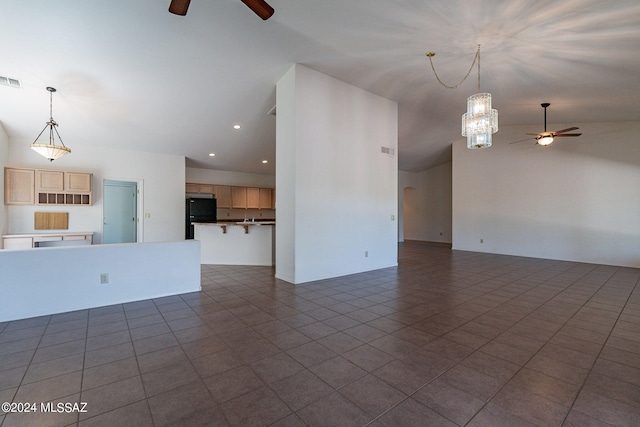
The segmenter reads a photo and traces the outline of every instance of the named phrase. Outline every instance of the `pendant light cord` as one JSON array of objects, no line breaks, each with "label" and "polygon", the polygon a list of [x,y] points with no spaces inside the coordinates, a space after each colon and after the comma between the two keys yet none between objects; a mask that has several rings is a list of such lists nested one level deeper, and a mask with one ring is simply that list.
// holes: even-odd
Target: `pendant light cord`
[{"label": "pendant light cord", "polygon": [[480,93],[480,44],[478,44],[477,50],[470,68],[466,74],[461,81],[457,84],[453,86],[448,85],[444,83],[438,75],[435,69],[432,58],[436,54],[433,52],[429,52],[425,54],[429,59],[431,67],[438,82],[443,86],[448,89],[455,89],[461,85],[468,78],[476,63],[478,64],[477,68],[478,72],[478,93]]}]

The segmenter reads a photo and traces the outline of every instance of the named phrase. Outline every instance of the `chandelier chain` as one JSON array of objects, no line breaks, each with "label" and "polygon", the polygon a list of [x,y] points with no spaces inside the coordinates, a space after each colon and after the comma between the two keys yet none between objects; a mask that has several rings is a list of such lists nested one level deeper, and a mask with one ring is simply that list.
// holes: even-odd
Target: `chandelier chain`
[{"label": "chandelier chain", "polygon": [[448,85],[444,83],[437,73],[431,57],[435,56],[435,53],[429,51],[426,55],[429,59],[431,67],[438,82],[444,87],[448,89],[455,89],[459,87],[463,83],[464,83],[469,76],[474,67],[477,61],[478,67],[478,93],[480,93],[480,44],[478,44],[478,47],[472,63],[468,71],[459,83],[453,86]]}]

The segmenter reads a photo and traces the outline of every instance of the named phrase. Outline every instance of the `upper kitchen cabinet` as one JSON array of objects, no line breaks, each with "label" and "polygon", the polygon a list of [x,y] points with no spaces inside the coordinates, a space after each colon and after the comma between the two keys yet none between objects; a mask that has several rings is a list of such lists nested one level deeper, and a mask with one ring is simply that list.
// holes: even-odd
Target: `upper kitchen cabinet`
[{"label": "upper kitchen cabinet", "polygon": [[5,168],[5,204],[18,205],[91,205],[91,187],[92,173],[87,173],[10,168]]},{"label": "upper kitchen cabinet", "polygon": [[236,208],[245,209],[247,208],[247,187],[240,187],[232,186],[231,189],[231,194],[232,208]]},{"label": "upper kitchen cabinet", "polygon": [[40,170],[36,170],[36,192],[64,192],[64,172],[62,171]]},{"label": "upper kitchen cabinet", "polygon": [[232,208],[231,197],[231,187],[224,185],[214,185],[214,194],[217,201],[217,208]]},{"label": "upper kitchen cabinet", "polygon": [[260,190],[261,189],[257,188],[248,187],[247,190],[247,208],[250,209],[256,209],[260,208]]},{"label": "upper kitchen cabinet", "polygon": [[65,191],[70,192],[81,192],[79,193],[91,192],[91,179],[92,175],[88,173],[66,172],[64,173],[65,185]]},{"label": "upper kitchen cabinet", "polygon": [[266,188],[260,188],[259,197],[259,208],[262,209],[272,209],[273,204],[272,201],[272,189]]},{"label": "upper kitchen cabinet", "polygon": [[4,190],[5,198],[5,204],[10,205],[33,205],[35,202],[35,170],[29,169],[5,168],[5,186]]},{"label": "upper kitchen cabinet", "polygon": [[214,185],[210,184],[188,183],[186,183],[186,193],[199,194],[214,194]]}]

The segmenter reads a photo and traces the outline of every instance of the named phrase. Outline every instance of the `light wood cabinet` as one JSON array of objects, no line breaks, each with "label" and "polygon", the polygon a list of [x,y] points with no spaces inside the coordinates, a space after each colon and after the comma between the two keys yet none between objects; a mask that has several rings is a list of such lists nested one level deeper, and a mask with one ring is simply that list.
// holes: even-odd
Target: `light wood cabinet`
[{"label": "light wood cabinet", "polygon": [[272,209],[272,189],[264,188],[260,188],[259,191],[259,208],[262,209]]},{"label": "light wood cabinet", "polygon": [[5,186],[4,190],[5,194],[5,204],[10,205],[33,205],[35,201],[35,170],[29,169],[5,168]]},{"label": "light wood cabinet", "polygon": [[199,193],[200,191],[200,184],[194,183],[186,183],[186,193]]},{"label": "light wood cabinet", "polygon": [[22,205],[91,205],[91,186],[92,174],[88,173],[9,168],[5,168],[5,204]]},{"label": "light wood cabinet", "polygon": [[210,184],[188,183],[186,183],[186,193],[207,194],[214,194],[214,185]]},{"label": "light wood cabinet", "polygon": [[217,208],[226,209],[275,209],[275,190],[270,188],[247,187],[196,183],[186,183],[186,193],[201,194],[213,194],[217,201]]},{"label": "light wood cabinet", "polygon": [[91,190],[92,174],[81,172],[72,172],[41,170],[36,170],[36,203],[40,205],[83,205],[88,206],[92,204],[91,198],[92,196]]},{"label": "light wood cabinet", "polygon": [[36,192],[64,192],[64,172],[62,171],[36,170]]},{"label": "light wood cabinet", "polygon": [[91,192],[91,181],[92,175],[88,173],[66,172],[64,173],[65,187],[65,191],[70,192],[88,193]]},{"label": "light wood cabinet", "polygon": [[248,209],[256,209],[260,208],[260,190],[261,189],[257,188],[248,187],[247,190],[247,200],[246,204]]},{"label": "light wood cabinet", "polygon": [[247,208],[247,187],[240,187],[232,186],[231,189],[231,194],[232,208],[236,208],[245,209]]},{"label": "light wood cabinet", "polygon": [[214,194],[217,201],[217,208],[231,208],[232,204],[231,203],[231,186],[215,185],[214,188]]}]

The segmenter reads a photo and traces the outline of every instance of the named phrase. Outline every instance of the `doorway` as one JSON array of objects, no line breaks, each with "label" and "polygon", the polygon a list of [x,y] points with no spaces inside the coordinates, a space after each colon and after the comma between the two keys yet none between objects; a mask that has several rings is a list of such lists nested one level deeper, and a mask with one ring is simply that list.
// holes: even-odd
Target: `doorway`
[{"label": "doorway", "polygon": [[133,243],[138,241],[137,225],[138,197],[138,186],[136,182],[109,180],[105,179],[103,182],[103,244],[120,243]]}]

